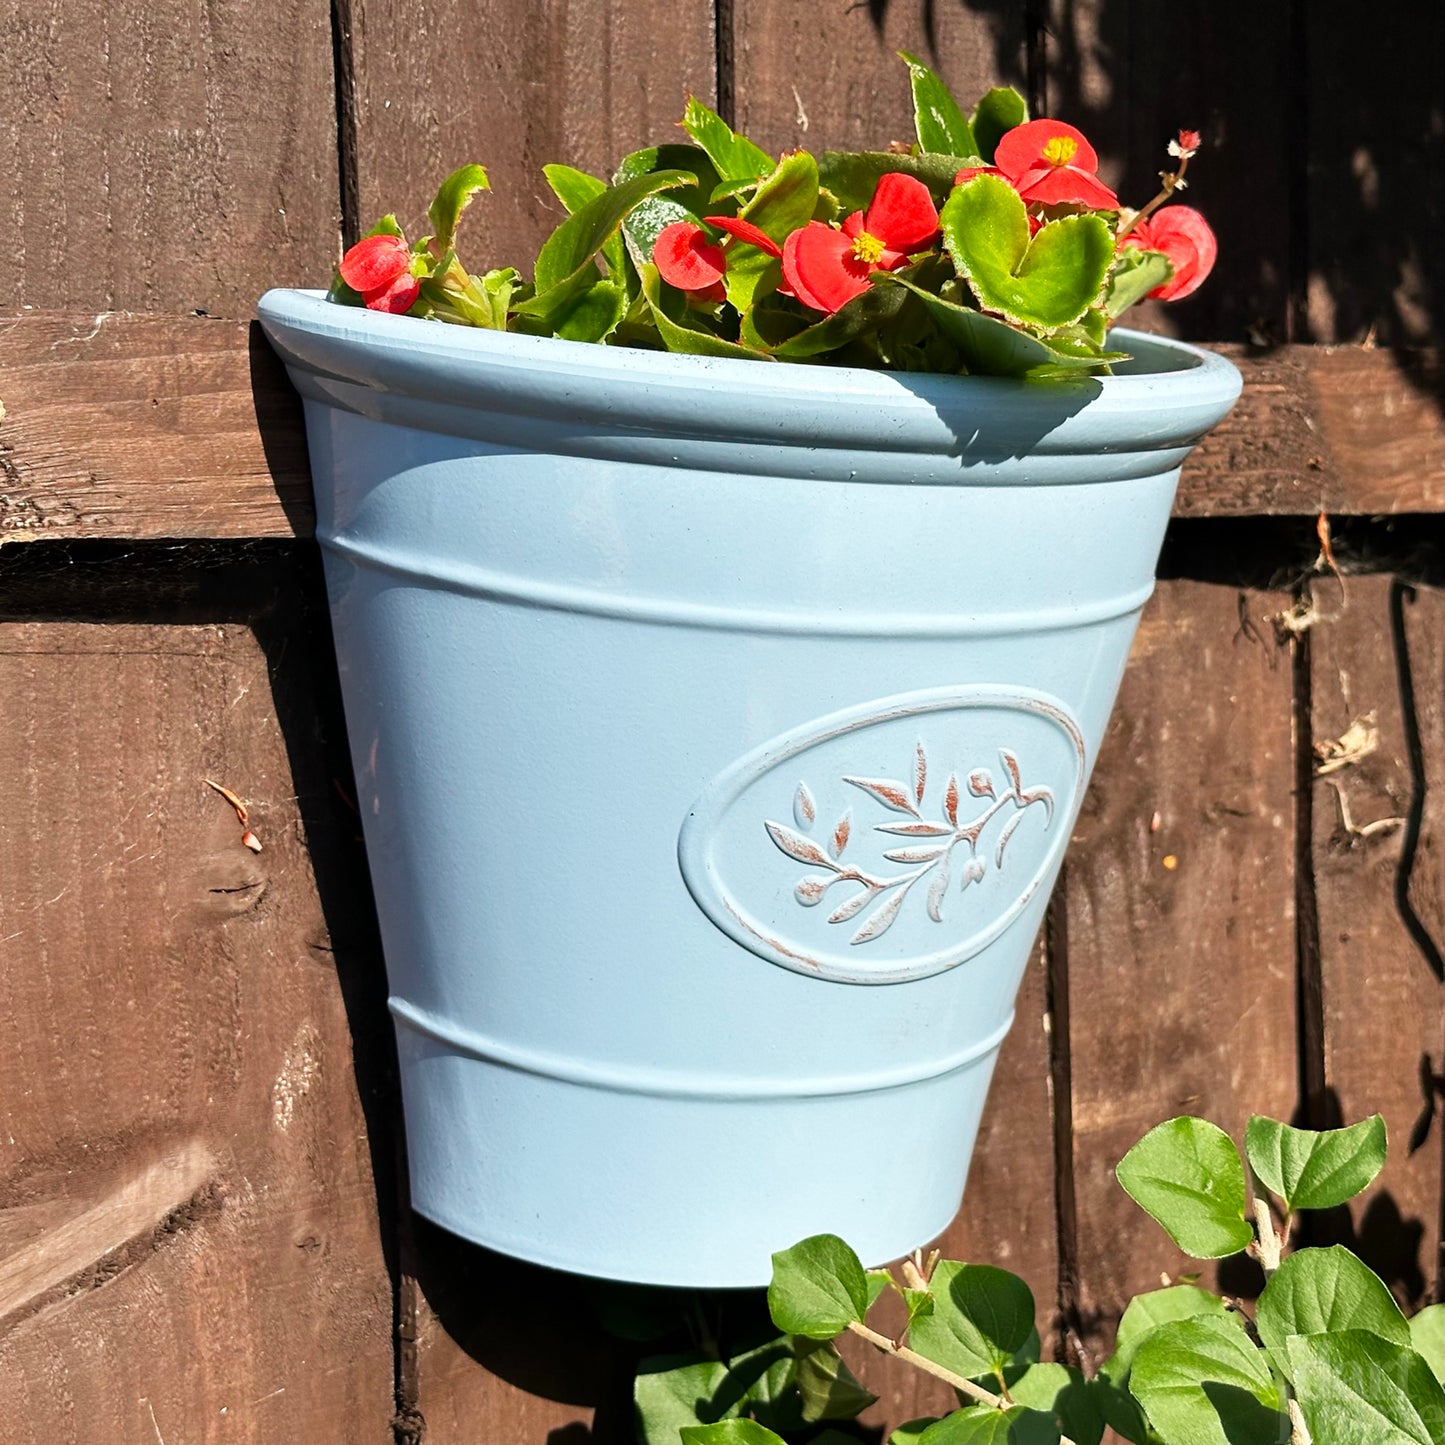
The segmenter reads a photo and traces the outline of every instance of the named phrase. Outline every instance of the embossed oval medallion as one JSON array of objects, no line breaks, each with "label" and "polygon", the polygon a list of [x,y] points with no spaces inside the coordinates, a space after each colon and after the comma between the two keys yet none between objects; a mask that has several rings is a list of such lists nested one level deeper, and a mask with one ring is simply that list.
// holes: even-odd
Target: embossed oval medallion
[{"label": "embossed oval medallion", "polygon": [[892,984],[945,971],[977,954],[1005,930],[1049,878],[1068,840],[1085,776],[1085,744],[1076,721],[1058,700],[1030,691],[975,685],[929,690],[878,700],[808,723],[767,743],[728,768],[705,789],[680,829],[679,858],[684,879],[696,902],[717,926],[755,953],[788,969],[841,982]]}]

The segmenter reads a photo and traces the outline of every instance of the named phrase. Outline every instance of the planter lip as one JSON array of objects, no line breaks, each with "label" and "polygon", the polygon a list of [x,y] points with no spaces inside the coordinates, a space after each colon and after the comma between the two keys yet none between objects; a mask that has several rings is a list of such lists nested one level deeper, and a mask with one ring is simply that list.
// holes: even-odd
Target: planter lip
[{"label": "planter lip", "polygon": [[[329,303],[322,291],[283,289],[267,291],[258,305],[261,324],[305,396],[362,415],[462,436],[491,438],[498,419],[544,419],[562,427],[565,450],[604,455],[646,439],[682,438],[705,449],[691,460],[706,465],[721,446],[856,456],[883,453],[968,464],[1029,456],[1037,458],[1116,455],[1116,463],[1101,480],[1167,470],[1234,405],[1243,381],[1236,367],[1222,356],[1176,340],[1121,329],[1114,334],[1137,358],[1121,375],[1042,384],[1009,378],[905,373],[676,354],[453,326]],[[818,475],[851,475],[826,465]],[[632,459],[668,461],[638,452]]]}]

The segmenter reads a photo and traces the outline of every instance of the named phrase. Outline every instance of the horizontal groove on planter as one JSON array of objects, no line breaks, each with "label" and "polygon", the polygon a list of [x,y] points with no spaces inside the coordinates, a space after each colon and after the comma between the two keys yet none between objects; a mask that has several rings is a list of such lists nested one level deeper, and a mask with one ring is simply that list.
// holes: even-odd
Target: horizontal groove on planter
[{"label": "horizontal groove on planter", "polygon": [[1014,1022],[1012,1012],[998,1029],[969,1047],[924,1068],[913,1067],[879,1071],[870,1075],[851,1072],[844,1077],[778,1081],[755,1078],[694,1078],[663,1069],[590,1066],[568,1058],[503,1043],[448,1021],[403,999],[392,996],[387,1004],[397,1023],[477,1060],[515,1071],[600,1090],[657,1097],[767,1101],[794,1098],[834,1097],[887,1091],[942,1078],[979,1062],[999,1047]]},{"label": "horizontal groove on planter", "polygon": [[545,583],[481,567],[419,565],[384,548],[321,535],[321,546],[358,564],[425,585],[518,606],[607,617],[665,626],[838,637],[979,637],[1080,628],[1139,612],[1153,593],[1154,582],[1119,596],[1086,605],[989,614],[889,614],[873,612],[851,616],[839,611],[809,612],[685,603],[671,598],[642,598],[581,586]]}]

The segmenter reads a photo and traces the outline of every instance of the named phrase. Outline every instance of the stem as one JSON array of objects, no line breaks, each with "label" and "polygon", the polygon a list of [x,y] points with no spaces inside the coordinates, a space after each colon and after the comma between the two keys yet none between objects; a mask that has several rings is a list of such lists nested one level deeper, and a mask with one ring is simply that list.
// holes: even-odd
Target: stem
[{"label": "stem", "polygon": [[1258,1232],[1258,1258],[1267,1278],[1273,1275],[1280,1265],[1283,1245],[1283,1241],[1275,1229],[1267,1198],[1260,1192],[1256,1192],[1253,1204],[1256,1225]]},{"label": "stem", "polygon": [[1291,1430],[1290,1445],[1314,1445],[1297,1400],[1291,1398],[1288,1403],[1289,1416],[1291,1423]]},{"label": "stem", "polygon": [[[981,1404],[1000,1410],[1008,1408],[1008,1402],[975,1383],[905,1346],[899,1346],[885,1336],[859,1321],[849,1322],[848,1329],[873,1345],[882,1352],[900,1359],[944,1381],[960,1393]],[[1075,1445],[1067,1436],[1060,1436],[1060,1445]]]},{"label": "stem", "polygon": [[1161,173],[1162,189],[1142,210],[1138,211],[1118,233],[1117,240],[1121,241],[1133,230],[1171,197],[1183,178],[1188,165],[1188,156],[1182,156],[1176,171]]}]

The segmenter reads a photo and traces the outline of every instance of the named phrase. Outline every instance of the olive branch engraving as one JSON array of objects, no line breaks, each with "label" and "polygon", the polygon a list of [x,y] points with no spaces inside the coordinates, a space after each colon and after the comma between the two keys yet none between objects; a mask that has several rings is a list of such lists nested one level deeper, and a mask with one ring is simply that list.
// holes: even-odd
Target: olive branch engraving
[{"label": "olive branch engraving", "polygon": [[965,857],[958,871],[960,893],[986,876],[988,855],[979,856],[979,843],[989,824],[1012,804],[1014,810],[999,833],[993,852],[993,867],[1001,869],[1008,844],[1030,806],[1043,804],[1046,814],[1045,828],[1052,824],[1054,793],[1046,787],[1026,788],[1016,756],[1005,747],[998,751],[1008,785],[1000,792],[989,769],[977,767],[966,776],[965,789],[973,798],[989,800],[977,816],[962,822],[959,809],[964,797],[956,773],[949,776],[942,800],[942,818],[934,820],[923,815],[929,772],[923,743],[916,746],[911,784],[892,780],[845,776],[841,779],[884,806],[895,819],[873,824],[872,832],[907,841],[885,849],[882,858],[905,869],[889,876],[841,861],[854,834],[852,810],[846,810],[822,844],[809,835],[817,820],[817,805],[806,783],[800,781],[794,800],[794,827],[765,819],[764,825],[775,846],[795,861],[827,871],[803,876],[792,890],[798,903],[808,908],[820,905],[831,888],[843,882],[860,885],[827,918],[829,924],[847,923],[877,903],[850,939],[850,945],[861,945],[882,936],[896,920],[907,896],[922,879],[932,874],[926,897],[926,912],[935,923],[942,923],[942,905],[954,877],[955,853],[965,844]]}]

